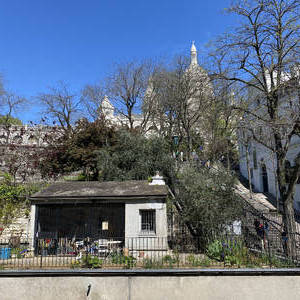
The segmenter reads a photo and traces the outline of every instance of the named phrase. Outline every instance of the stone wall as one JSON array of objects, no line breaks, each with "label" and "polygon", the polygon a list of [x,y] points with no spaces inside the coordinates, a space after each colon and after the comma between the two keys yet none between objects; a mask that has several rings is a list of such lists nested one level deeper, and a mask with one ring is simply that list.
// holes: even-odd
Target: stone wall
[{"label": "stone wall", "polygon": [[21,210],[23,211],[20,211],[19,215],[10,226],[6,227],[2,232],[0,236],[0,240],[5,241],[7,241],[14,237],[18,237],[23,240],[25,240],[31,237],[29,233],[30,229],[30,217],[26,215],[25,210]]}]

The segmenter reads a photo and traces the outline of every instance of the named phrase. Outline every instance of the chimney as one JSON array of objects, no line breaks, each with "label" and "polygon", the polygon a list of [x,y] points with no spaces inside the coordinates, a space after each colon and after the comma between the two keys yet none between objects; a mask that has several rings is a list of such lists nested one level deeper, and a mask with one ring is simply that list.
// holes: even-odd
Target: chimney
[{"label": "chimney", "polygon": [[157,171],[155,176],[152,177],[152,182],[149,183],[149,185],[165,185],[165,181],[163,180],[163,176],[160,176],[159,171]]}]

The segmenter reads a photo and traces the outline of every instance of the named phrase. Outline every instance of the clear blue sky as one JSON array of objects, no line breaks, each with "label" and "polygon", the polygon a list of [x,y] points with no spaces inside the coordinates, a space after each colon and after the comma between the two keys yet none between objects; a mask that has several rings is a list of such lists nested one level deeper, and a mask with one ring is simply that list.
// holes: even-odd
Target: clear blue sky
[{"label": "clear blue sky", "polygon": [[[205,44],[218,34],[222,33],[233,24],[233,19],[221,11],[230,4],[230,0],[217,0],[211,1],[195,0],[57,0],[9,0],[0,2],[0,71],[4,77],[5,87],[18,94],[29,98],[46,91],[48,86],[54,85],[58,80],[63,80],[75,90],[80,90],[86,83],[94,83],[110,73],[114,62],[147,57],[172,56],[177,53],[189,52],[191,41],[195,40],[200,56]],[[34,108],[18,115],[24,121],[40,119]]]}]

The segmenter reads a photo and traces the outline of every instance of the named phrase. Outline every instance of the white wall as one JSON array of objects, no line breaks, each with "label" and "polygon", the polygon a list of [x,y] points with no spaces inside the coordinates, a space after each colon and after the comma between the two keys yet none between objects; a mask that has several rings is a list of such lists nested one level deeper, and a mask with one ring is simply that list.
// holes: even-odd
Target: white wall
[{"label": "white wall", "polygon": [[[151,200],[151,202],[148,200],[130,200],[125,203],[125,238],[126,242],[132,242],[133,237],[135,240],[135,246],[138,248],[146,247],[147,248],[165,248],[167,241],[167,220],[166,205],[165,201],[157,200]],[[155,210],[156,229],[155,233],[143,233],[141,230],[141,223],[140,210],[149,210],[148,209]]]},{"label": "white wall", "polygon": [[[23,300],[55,300],[59,299],[86,300],[179,300],[242,300],[264,300],[268,299],[277,300],[291,300],[299,298],[300,288],[300,276],[275,276],[263,276],[259,275],[253,276],[238,276],[238,274],[231,276],[148,276],[144,277],[140,276],[133,277],[129,276],[106,276],[102,277],[80,276],[64,276],[42,277],[38,276],[26,277],[2,277],[0,281],[0,291],[1,299],[10,300],[22,299]],[[91,286],[89,295],[87,296],[88,285]]]},{"label": "white wall", "polygon": [[[252,140],[249,150],[249,166],[253,171],[252,183],[257,191],[263,192],[262,171],[262,165],[265,164],[267,170],[269,191],[275,198],[277,193],[276,188],[276,160],[274,157],[274,153],[264,146],[253,141]],[[246,158],[246,153],[245,146],[240,144],[240,169],[242,176],[248,179],[248,174]],[[253,152],[256,148],[257,168],[254,169]]]},{"label": "white wall", "polygon": [[[274,153],[264,146],[253,141],[252,142],[249,151],[249,155],[250,167],[253,171],[252,183],[257,191],[263,192],[262,174],[261,170],[262,162],[265,163],[267,169],[268,177],[269,193],[276,197],[277,192],[279,194],[278,187],[276,187],[276,171],[277,165]],[[287,157],[292,167],[294,164],[294,160],[300,150],[300,138],[296,136],[292,138]],[[239,146],[240,160],[239,164],[240,166],[240,171],[243,176],[248,179],[248,175],[246,159],[246,153],[245,146],[240,142]],[[295,190],[294,201],[294,205],[297,210],[300,210],[300,185],[296,184]],[[254,147],[256,149],[257,157],[257,169],[254,169],[253,156],[253,151]]]}]

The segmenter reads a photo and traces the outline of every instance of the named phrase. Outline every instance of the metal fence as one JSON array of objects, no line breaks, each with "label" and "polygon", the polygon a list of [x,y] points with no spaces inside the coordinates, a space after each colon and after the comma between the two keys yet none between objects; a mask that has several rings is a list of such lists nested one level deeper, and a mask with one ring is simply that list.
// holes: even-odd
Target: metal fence
[{"label": "metal fence", "polygon": [[[300,265],[300,216],[296,216],[296,231],[287,238],[282,225],[282,216],[276,212],[264,211],[259,211],[246,203],[244,213],[240,219],[222,226],[214,232],[209,233],[204,236],[192,234],[192,224],[186,225],[178,214],[170,217],[168,237],[157,237],[153,235],[146,235],[138,237],[124,237],[102,235],[101,232],[92,236],[90,231],[76,237],[68,235],[60,236],[51,232],[37,235],[34,239],[13,236],[9,239],[0,241],[0,269],[82,268],[155,268],[202,267],[258,267],[262,266],[281,267],[287,266],[291,267]],[[295,248],[295,252],[292,258],[288,255],[287,247],[288,238],[292,238]]]},{"label": "metal fence", "polygon": [[5,269],[24,269],[47,268],[118,268],[124,268],[143,267],[151,261],[155,261],[167,262],[173,259],[174,253],[169,247],[167,238],[153,237],[127,238],[107,238],[103,239],[87,237],[81,240],[74,240],[67,238],[63,238],[55,239],[51,238],[28,240],[30,239],[21,240],[23,239],[4,240],[0,241],[0,268]]},{"label": "metal fence", "polygon": [[300,241],[298,232],[294,234],[297,248],[297,255],[292,261],[287,258],[285,246],[285,241],[282,237],[280,232],[276,232],[273,225],[262,222],[264,229],[259,232],[261,223],[257,224],[256,218],[253,223],[245,224],[239,222],[227,228],[225,232],[219,233],[212,237],[203,244],[203,237],[194,237],[190,235],[185,235],[170,237],[161,237],[107,238],[103,239],[96,237],[87,237],[81,240],[66,238],[22,239],[0,240],[0,269],[41,269],[84,268],[107,268],[111,269],[126,268],[170,268],[193,267],[249,267],[272,266],[270,267],[299,266],[298,260],[300,256]]}]

